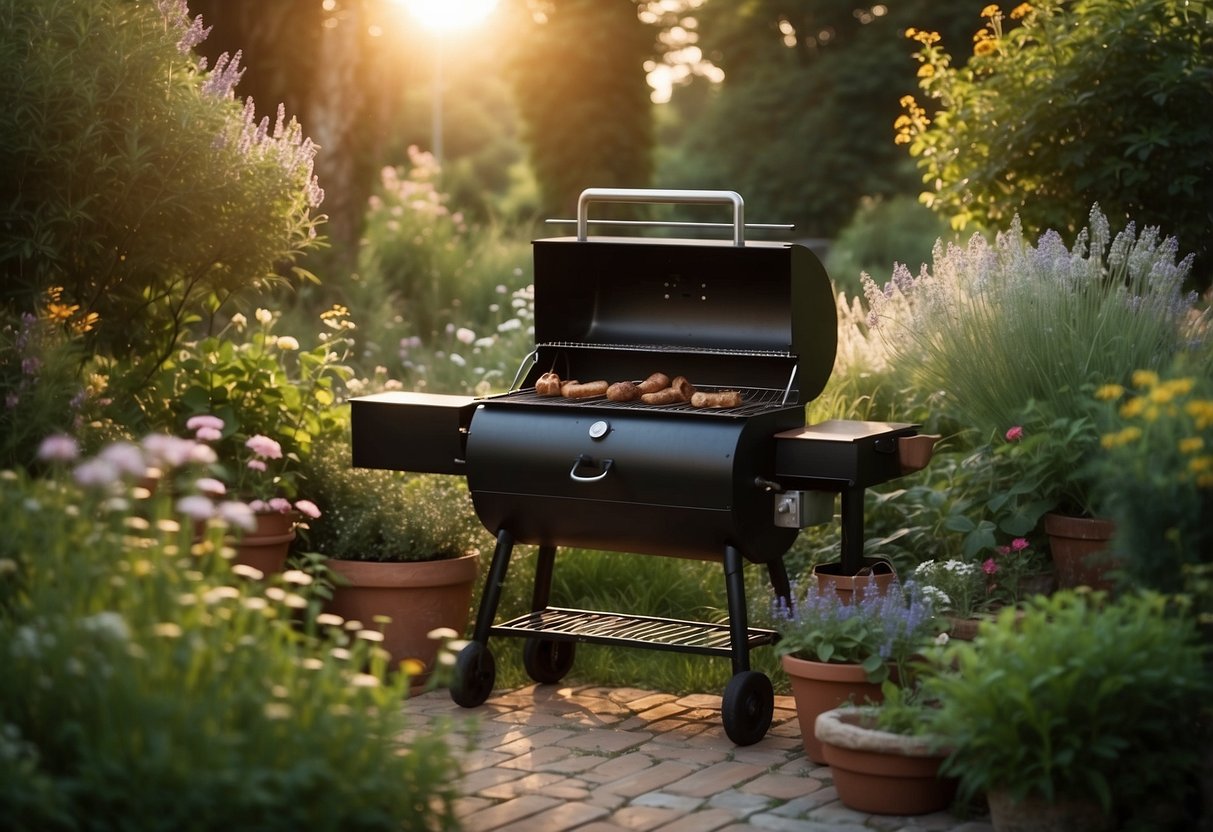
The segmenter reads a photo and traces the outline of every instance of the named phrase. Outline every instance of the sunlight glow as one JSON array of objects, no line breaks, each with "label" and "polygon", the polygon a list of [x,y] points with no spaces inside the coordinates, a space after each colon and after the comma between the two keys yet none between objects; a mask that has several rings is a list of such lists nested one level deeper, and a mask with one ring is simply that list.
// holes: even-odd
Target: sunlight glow
[{"label": "sunlight glow", "polygon": [[434,32],[447,32],[474,26],[487,18],[497,5],[498,0],[396,0],[404,5],[408,10],[425,28]]}]

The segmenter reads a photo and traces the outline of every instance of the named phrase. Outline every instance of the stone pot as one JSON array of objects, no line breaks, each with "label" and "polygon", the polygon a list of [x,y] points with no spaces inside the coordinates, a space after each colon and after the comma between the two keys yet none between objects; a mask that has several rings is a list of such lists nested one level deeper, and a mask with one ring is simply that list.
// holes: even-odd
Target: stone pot
[{"label": "stone pot", "polygon": [[939,750],[929,737],[902,735],[879,730],[871,726],[875,719],[876,708],[838,708],[819,714],[815,724],[816,737],[822,745],[826,761],[832,769],[833,782],[842,803],[860,812],[894,815],[917,815],[943,810],[950,805],[956,794],[958,782],[955,778],[939,776],[939,769],[949,752]]}]

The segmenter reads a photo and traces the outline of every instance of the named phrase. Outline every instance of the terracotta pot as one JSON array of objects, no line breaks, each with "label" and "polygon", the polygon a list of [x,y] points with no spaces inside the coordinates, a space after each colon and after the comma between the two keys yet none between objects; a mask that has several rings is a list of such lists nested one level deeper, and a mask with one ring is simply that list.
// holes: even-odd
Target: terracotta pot
[{"label": "terracotta pot", "polygon": [[856,704],[883,702],[880,684],[868,682],[866,673],[860,665],[816,662],[785,655],[781,657],[782,666],[790,681],[806,755],[815,763],[822,764],[826,762],[822,745],[814,735],[818,715],[847,703]]},{"label": "terracotta pot", "polygon": [[[347,584],[335,587],[332,599],[325,604],[325,610],[348,620],[359,620],[366,629],[383,629],[384,639],[381,646],[391,655],[390,667],[397,668],[405,659],[414,659],[422,664],[426,670],[412,679],[411,685],[415,690],[427,681],[436,659],[439,643],[427,635],[436,628],[448,628],[462,635],[466,632],[470,613],[472,590],[477,576],[479,555],[474,553],[459,558],[416,562],[378,562],[329,559],[326,565]],[[391,620],[385,625],[375,623],[376,616],[387,616]]]},{"label": "terracotta pot", "polygon": [[895,815],[918,815],[942,810],[950,805],[955,796],[958,782],[955,778],[939,777],[939,768],[949,752],[936,751],[928,737],[893,734],[867,726],[875,718],[873,708],[845,708],[826,711],[817,717],[815,729],[816,737],[823,747],[825,759],[832,769],[833,783],[844,805],[861,812]]},{"label": "terracotta pot", "polygon": [[1108,576],[1109,572],[1118,567],[1118,563],[1106,553],[1115,529],[1114,523],[1107,519],[1079,517],[1051,513],[1044,516],[1044,529],[1050,540],[1050,549],[1059,588],[1065,589],[1085,585],[1096,589],[1111,590],[1115,584]]},{"label": "terracotta pot", "polygon": [[267,576],[283,571],[291,543],[296,537],[295,526],[300,516],[294,512],[259,512],[255,514],[256,528],[252,531],[247,532],[237,541],[235,562],[254,567]]},{"label": "terracotta pot", "polygon": [[891,585],[897,581],[897,575],[890,561],[879,558],[864,558],[864,566],[858,574],[846,573],[841,563],[820,564],[814,567],[813,572],[818,582],[819,589],[823,591],[832,586],[843,603],[848,604],[855,600],[862,599],[869,591],[883,596]]},{"label": "terracotta pot", "polygon": [[1015,801],[1006,790],[988,790],[987,799],[990,807],[992,824],[996,832],[1105,832],[1113,827],[1113,818],[1102,810],[1098,802],[1093,799],[1060,799],[1048,801],[1038,796],[1031,796]]},{"label": "terracotta pot", "polygon": [[925,468],[933,456],[933,450],[936,443],[941,437],[940,435],[915,434],[917,435],[898,437],[897,451],[900,470],[903,475],[918,471]]}]

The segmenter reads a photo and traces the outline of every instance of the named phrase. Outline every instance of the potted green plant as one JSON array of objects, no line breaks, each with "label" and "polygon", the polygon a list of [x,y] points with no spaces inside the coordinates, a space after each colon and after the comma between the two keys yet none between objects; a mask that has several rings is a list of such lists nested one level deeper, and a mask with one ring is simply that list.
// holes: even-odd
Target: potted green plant
[{"label": "potted green plant", "polygon": [[[948,416],[969,427],[979,442],[990,441],[993,510],[1000,514],[1000,530],[1013,536],[1026,535],[1049,517],[1094,517],[1092,491],[1100,477],[1089,463],[1101,453],[1102,406],[1090,393],[1108,380],[1126,381],[1135,368],[1157,366],[1190,349],[1189,326],[1196,298],[1184,291],[1193,258],[1177,259],[1178,241],[1162,237],[1156,227],[1138,231],[1133,222],[1114,235],[1107,219],[1095,205],[1071,247],[1054,231],[1046,231],[1035,244],[1028,241],[1017,218],[991,243],[976,234],[966,247],[937,245],[933,264],[914,276],[905,265],[898,265],[884,288],[865,275],[864,283],[870,324],[878,330],[897,364],[906,367],[921,389],[948,391],[938,402]],[[1050,526],[1067,524],[1049,519]]]},{"label": "potted green plant", "polygon": [[1126,594],[1112,602],[1104,592],[1062,590],[1054,595],[1031,597],[1021,611],[1008,608],[982,625],[974,642],[952,641],[922,681],[924,693],[939,704],[932,727],[953,750],[942,771],[958,777],[962,798],[986,792],[997,832],[1051,829],[1090,830],[1109,828],[1114,817],[1132,818],[1158,829],[1162,819],[1148,820],[1154,807],[1176,808],[1196,785],[1191,775],[1200,758],[1203,735],[1191,725],[1210,691],[1210,677],[1202,660],[1206,653],[1191,617],[1179,606],[1154,593]]},{"label": "potted green plant", "polygon": [[821,713],[815,721],[815,733],[832,772],[833,782],[842,803],[858,811],[878,814],[911,815],[940,811],[950,805],[957,791],[957,780],[953,777],[940,776],[940,768],[950,752],[941,736],[932,730],[935,707],[925,701],[917,685],[900,686],[889,679],[882,686],[883,701],[877,705],[861,706],[847,705]]},{"label": "potted green plant", "polygon": [[479,553],[487,535],[474,513],[464,481],[455,477],[352,467],[348,436],[318,445],[305,468],[309,490],[323,516],[309,530],[307,548],[325,556],[324,563],[333,580],[332,598],[325,605],[325,613],[382,627],[385,647],[395,668],[404,662],[417,687],[424,682],[432,668],[439,648],[435,630],[449,637],[462,636],[468,624],[473,587],[478,573]]},{"label": "potted green plant", "polygon": [[930,603],[915,584],[894,584],[886,593],[864,592],[848,604],[832,589],[811,580],[803,592],[793,586],[791,608],[778,599],[773,608],[771,624],[780,636],[775,648],[791,683],[806,753],[813,762],[825,763],[822,747],[814,735],[816,716],[845,702],[880,701],[882,683],[892,675],[899,676],[912,656],[928,645],[935,634],[935,623]]}]

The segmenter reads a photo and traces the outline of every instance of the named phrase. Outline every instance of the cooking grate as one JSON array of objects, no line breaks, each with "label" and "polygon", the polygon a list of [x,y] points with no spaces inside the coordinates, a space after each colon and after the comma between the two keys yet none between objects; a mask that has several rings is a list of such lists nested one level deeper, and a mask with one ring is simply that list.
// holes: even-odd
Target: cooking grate
[{"label": "cooking grate", "polygon": [[[783,400],[784,392],[780,390],[757,388],[733,388],[728,389],[739,390],[743,398],[741,406],[731,408],[717,408],[695,407],[688,403],[665,405],[649,405],[634,401],[628,402],[611,401],[604,396],[599,396],[579,399],[571,399],[558,396],[538,396],[532,387],[493,398],[492,401],[506,401],[517,404],[564,407],[592,406],[596,409],[602,408],[637,411],[669,413],[689,413],[708,416],[743,417],[755,415],[776,408],[787,406]],[[725,388],[699,388],[706,392],[714,392]]]},{"label": "cooking grate", "polygon": [[[650,648],[724,656],[732,655],[729,625],[553,607],[549,607],[516,618],[491,628],[492,635],[530,636],[540,634],[549,639]],[[747,639],[750,647],[773,644],[778,636],[773,630],[749,628]]]}]

